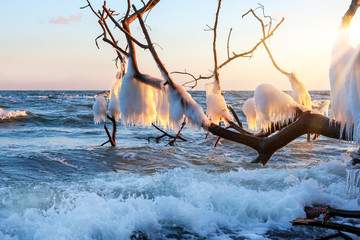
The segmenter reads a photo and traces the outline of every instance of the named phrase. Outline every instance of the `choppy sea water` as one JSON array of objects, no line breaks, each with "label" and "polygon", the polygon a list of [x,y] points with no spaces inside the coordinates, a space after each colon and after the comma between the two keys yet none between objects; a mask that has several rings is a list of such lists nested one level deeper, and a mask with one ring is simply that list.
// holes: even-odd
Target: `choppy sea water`
[{"label": "choppy sea water", "polygon": [[[213,147],[216,138],[205,139],[205,131],[185,129],[182,135],[188,142],[178,142],[172,147],[167,145],[168,140],[164,139],[158,143],[154,140],[148,141],[148,137],[162,135],[153,128],[133,128],[119,125],[116,147],[100,146],[107,138],[102,125],[93,125],[92,106],[97,91],[0,91],[0,239],[132,239],[140,238],[155,239],[312,239],[334,233],[334,231],[290,225],[290,221],[305,216],[304,207],[318,204],[359,211],[359,187],[348,187],[347,180],[356,184],[356,172],[349,170],[350,152],[355,150],[351,144],[322,137],[315,142],[307,143],[305,137],[298,139],[275,154],[266,166],[250,163],[256,156],[256,152],[245,146],[225,140],[217,148]],[[229,91],[223,94],[245,124],[245,118],[241,111],[242,104],[253,92]],[[205,107],[205,92],[191,92],[195,99]],[[329,99],[329,92],[311,92],[313,99]]]}]

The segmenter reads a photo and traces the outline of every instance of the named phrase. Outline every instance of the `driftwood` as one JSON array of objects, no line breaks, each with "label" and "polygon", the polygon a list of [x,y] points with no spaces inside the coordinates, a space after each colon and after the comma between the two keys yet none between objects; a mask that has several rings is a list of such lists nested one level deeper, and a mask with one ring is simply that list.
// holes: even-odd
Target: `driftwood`
[{"label": "driftwood", "polygon": [[[331,239],[337,237],[341,237],[344,239],[353,239],[340,231],[342,231],[355,234],[360,236],[360,228],[354,226],[332,222],[328,222],[329,219],[333,217],[354,218],[360,219],[360,211],[352,211],[333,208],[329,206],[314,206],[312,207],[306,207],[304,208],[306,215],[307,219],[298,218],[291,222],[294,226],[298,225],[307,226],[312,226],[325,228],[329,229],[338,230],[339,232],[335,234],[329,236],[318,238],[319,239]],[[318,220],[313,220],[318,217],[324,214],[322,221]]]},{"label": "driftwood", "polygon": [[340,231],[344,231],[350,233],[356,234],[356,235],[360,236],[360,228],[349,225],[343,224],[333,223],[329,222],[325,223],[322,221],[315,220],[311,219],[306,219],[298,218],[291,222],[294,226],[298,225],[307,226],[312,226],[319,227],[336,230]]}]

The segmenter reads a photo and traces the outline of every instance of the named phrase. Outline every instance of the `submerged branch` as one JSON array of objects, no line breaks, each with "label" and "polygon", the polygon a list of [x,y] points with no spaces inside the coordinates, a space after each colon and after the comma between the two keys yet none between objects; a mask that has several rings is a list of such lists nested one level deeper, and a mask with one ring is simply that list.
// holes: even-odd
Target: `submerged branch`
[{"label": "submerged branch", "polygon": [[307,226],[312,226],[319,227],[336,230],[340,231],[344,231],[350,233],[356,234],[356,235],[360,236],[360,228],[349,225],[334,223],[329,223],[331,222],[325,223],[324,223],[321,221],[314,220],[310,219],[305,219],[299,218],[291,222],[294,226],[298,225]]},{"label": "submerged branch", "polygon": [[[168,137],[172,139],[174,139],[177,137],[172,135],[171,135],[166,132],[154,124],[152,122],[152,126],[156,128],[159,131],[163,133],[161,136],[157,137],[150,137],[149,136],[148,141],[150,141],[150,139],[155,139],[157,143],[158,143],[160,139],[164,137]],[[179,135],[177,138],[183,141],[188,141]]]}]

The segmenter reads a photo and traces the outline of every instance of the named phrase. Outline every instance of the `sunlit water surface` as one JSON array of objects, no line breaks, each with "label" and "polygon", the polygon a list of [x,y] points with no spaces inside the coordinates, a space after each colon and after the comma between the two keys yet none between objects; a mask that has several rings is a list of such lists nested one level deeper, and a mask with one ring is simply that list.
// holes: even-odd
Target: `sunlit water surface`
[{"label": "sunlit water surface", "polygon": [[[304,136],[277,152],[266,166],[249,163],[258,155],[253,150],[245,146],[225,140],[217,148],[213,147],[216,138],[205,139],[206,132],[195,129],[185,129],[182,135],[188,142],[178,142],[172,147],[167,145],[168,139],[163,139],[158,143],[147,138],[162,135],[153,128],[135,128],[119,126],[116,147],[100,146],[107,138],[102,125],[94,125],[92,121],[92,105],[96,91],[0,91],[0,108],[4,111],[18,111],[18,116],[0,118],[0,239],[128,239],[137,237],[151,239],[312,239],[334,233],[334,231],[290,225],[290,221],[305,216],[303,207],[319,204],[348,209],[359,210],[358,189],[347,190],[347,177],[356,183],[356,175],[347,175],[349,167],[351,144],[321,137],[315,142],[307,143]],[[243,102],[251,96],[252,92],[227,91],[223,94],[245,124],[245,117],[241,110]],[[205,92],[191,92],[195,99],[204,107]],[[313,99],[329,99],[329,92],[311,92]],[[26,111],[22,116],[20,111]]]}]

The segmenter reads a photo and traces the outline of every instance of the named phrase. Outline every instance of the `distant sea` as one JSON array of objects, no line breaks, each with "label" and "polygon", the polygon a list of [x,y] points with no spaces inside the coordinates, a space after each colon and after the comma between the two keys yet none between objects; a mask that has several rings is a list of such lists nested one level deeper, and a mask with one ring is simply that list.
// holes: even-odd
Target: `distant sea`
[{"label": "distant sea", "polygon": [[[182,134],[187,142],[176,142],[175,146],[167,146],[168,140],[163,138],[158,144],[154,139],[147,139],[162,134],[153,128],[118,126],[117,147],[99,146],[108,139],[102,125],[93,124],[92,107],[94,96],[101,91],[0,91],[0,239],[157,239],[310,239],[331,234],[336,231],[290,225],[290,221],[305,216],[304,207],[320,204],[346,209],[359,210],[359,189],[354,186],[359,174],[350,168],[350,152],[354,150],[354,146],[346,142],[320,137],[316,142],[307,143],[305,137],[301,137],[276,153],[266,166],[250,163],[257,155],[255,151],[240,144],[224,140],[217,147],[213,147],[216,137],[205,139],[206,131],[186,128]],[[243,102],[254,93],[244,91],[226,91],[223,96],[239,115],[242,122],[247,122],[241,110]],[[191,92],[194,98],[205,108],[205,92]],[[311,92],[312,99],[329,99],[329,92]]]}]

